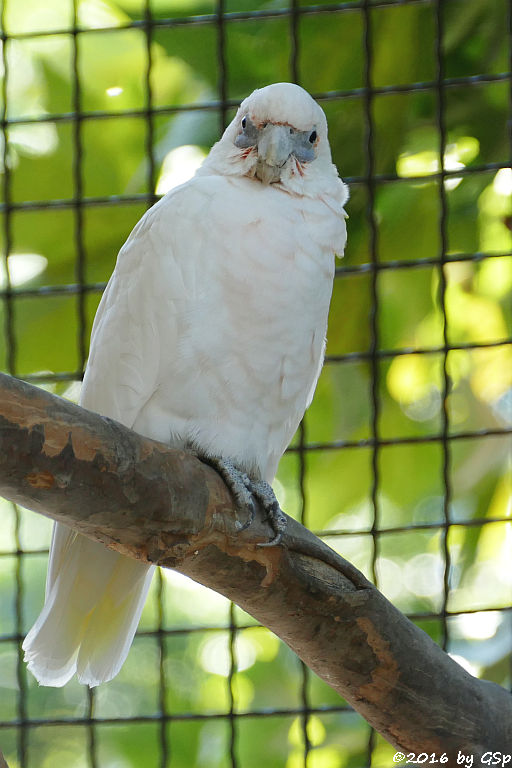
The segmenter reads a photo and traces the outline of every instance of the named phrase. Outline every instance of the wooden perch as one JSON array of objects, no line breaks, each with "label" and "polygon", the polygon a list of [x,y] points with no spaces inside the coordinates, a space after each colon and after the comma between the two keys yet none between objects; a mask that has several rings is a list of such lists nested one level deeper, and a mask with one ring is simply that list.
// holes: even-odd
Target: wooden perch
[{"label": "wooden perch", "polygon": [[0,374],[0,493],[11,500],[65,524],[123,554],[174,569],[228,597],[283,639],[299,657],[368,720],[390,743],[403,752],[436,754],[438,760],[446,753],[450,765],[456,765],[458,752],[474,756],[474,766],[485,752],[512,753],[512,696],[498,685],[472,677],[394,607],[360,572],[291,518],[281,547],[259,549],[256,542],[269,540],[271,531],[267,523],[259,519],[241,534],[236,529],[237,512],[221,477],[193,456],[145,438],[116,423],[13,378]]}]

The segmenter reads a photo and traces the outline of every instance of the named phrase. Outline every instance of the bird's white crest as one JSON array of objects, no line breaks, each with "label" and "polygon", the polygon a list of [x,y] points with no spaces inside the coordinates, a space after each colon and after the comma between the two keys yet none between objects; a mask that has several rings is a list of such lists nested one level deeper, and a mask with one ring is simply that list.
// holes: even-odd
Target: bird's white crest
[{"label": "bird's white crest", "polygon": [[[230,457],[241,469],[258,479],[272,482],[280,459],[311,400],[323,362],[327,318],[334,273],[334,254],[342,255],[346,237],[344,210],[348,192],[332,163],[324,112],[302,88],[286,82],[257,90],[243,101],[234,119],[193,179],[170,191],[139,222],[124,245],[94,320],[90,354],[80,400],[83,406],[117,420],[144,435],[179,446],[195,443],[206,455]],[[42,685],[62,686],[77,672],[79,680],[92,686],[112,678],[124,662],[136,630],[154,568],[115,553],[56,524],[52,541],[45,606],[23,644],[29,668]]]}]

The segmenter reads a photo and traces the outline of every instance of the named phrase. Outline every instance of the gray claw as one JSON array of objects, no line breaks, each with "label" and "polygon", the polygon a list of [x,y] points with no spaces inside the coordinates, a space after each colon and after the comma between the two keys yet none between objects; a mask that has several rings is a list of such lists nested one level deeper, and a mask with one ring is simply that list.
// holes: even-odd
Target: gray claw
[{"label": "gray claw", "polygon": [[287,526],[287,520],[285,515],[280,508],[276,499],[275,505],[267,509],[267,515],[270,523],[275,533],[274,538],[267,542],[258,543],[258,547],[271,547],[279,545],[281,542],[282,538]]},{"label": "gray claw", "polygon": [[218,457],[200,456],[201,459],[218,471],[228,486],[238,508],[247,511],[248,519],[244,524],[237,520],[235,524],[236,528],[240,532],[250,527],[255,518],[255,498],[262,504],[275,535],[270,541],[257,544],[261,547],[271,547],[279,545],[286,529],[287,521],[286,515],[282,511],[270,484],[262,480],[252,480],[246,473],[239,469],[231,459]]},{"label": "gray claw", "polygon": [[237,520],[235,524],[238,531],[244,530],[250,526],[254,519],[255,515],[255,506],[253,494],[251,488],[251,481],[247,474],[238,468],[230,459],[199,454],[200,458],[219,473],[228,487],[234,499],[237,508],[246,512],[249,516],[247,521],[244,524]]},{"label": "gray claw", "polygon": [[275,535],[270,541],[258,543],[259,547],[271,547],[279,545],[281,541],[287,525],[287,519],[280,507],[272,487],[265,481],[251,481],[251,489],[254,495],[261,503],[264,508]]},{"label": "gray claw", "polygon": [[238,531],[241,532],[247,529],[251,526],[254,521],[255,515],[255,506],[253,501],[252,506],[248,511],[249,513],[249,517],[244,524],[237,520],[235,523],[235,526]]}]

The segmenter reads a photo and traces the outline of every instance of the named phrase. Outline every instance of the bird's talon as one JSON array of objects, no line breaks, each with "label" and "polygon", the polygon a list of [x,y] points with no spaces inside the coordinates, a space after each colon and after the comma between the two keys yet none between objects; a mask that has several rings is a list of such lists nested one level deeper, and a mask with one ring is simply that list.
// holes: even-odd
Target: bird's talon
[{"label": "bird's talon", "polygon": [[252,524],[254,520],[255,516],[255,508],[254,504],[250,504],[252,505],[248,509],[249,516],[247,520],[243,523],[237,520],[235,524],[238,532],[241,532],[249,528]]},{"label": "bird's talon", "polygon": [[247,512],[248,517],[245,523],[235,520],[235,530],[239,533],[249,528],[254,520],[256,512],[255,500],[259,501],[263,507],[274,532],[274,537],[267,542],[262,542],[257,546],[274,547],[281,543],[283,534],[286,529],[287,519],[281,509],[271,486],[266,481],[258,480],[252,480],[247,473],[240,470],[230,458],[206,456],[199,454],[200,458],[219,472],[229,488],[239,510]]},{"label": "bird's talon", "polygon": [[274,538],[267,542],[261,542],[257,543],[257,546],[262,548],[265,547],[265,548],[278,546],[281,543],[282,539],[282,532],[280,532],[276,534]]}]

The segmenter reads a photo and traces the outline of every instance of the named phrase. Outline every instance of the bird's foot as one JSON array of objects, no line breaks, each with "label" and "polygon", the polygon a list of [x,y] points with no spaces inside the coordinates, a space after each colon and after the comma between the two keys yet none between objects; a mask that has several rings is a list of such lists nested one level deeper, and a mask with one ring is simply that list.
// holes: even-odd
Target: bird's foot
[{"label": "bird's foot", "polygon": [[287,525],[287,519],[279,504],[271,485],[265,481],[261,480],[254,481],[250,479],[250,489],[255,497],[259,500],[263,507],[275,535],[270,541],[258,543],[259,547],[268,547],[277,546],[281,541]]},{"label": "bird's foot", "polygon": [[248,513],[249,517],[246,523],[236,522],[236,527],[241,531],[249,527],[253,522],[255,515],[255,506],[253,494],[250,488],[251,482],[249,476],[235,465],[232,460],[227,458],[207,456],[200,456],[201,460],[216,470],[221,476],[228,487],[235,501],[237,508]]},{"label": "bird's foot", "polygon": [[231,459],[221,457],[199,456],[203,461],[217,470],[230,490],[238,508],[248,513],[248,519],[244,524],[237,521],[236,525],[239,531],[247,529],[254,520],[256,508],[255,499],[262,505],[275,535],[270,541],[258,543],[259,547],[269,547],[278,545],[281,541],[288,520],[280,507],[271,485],[265,481],[251,479],[248,474],[238,468]]}]

